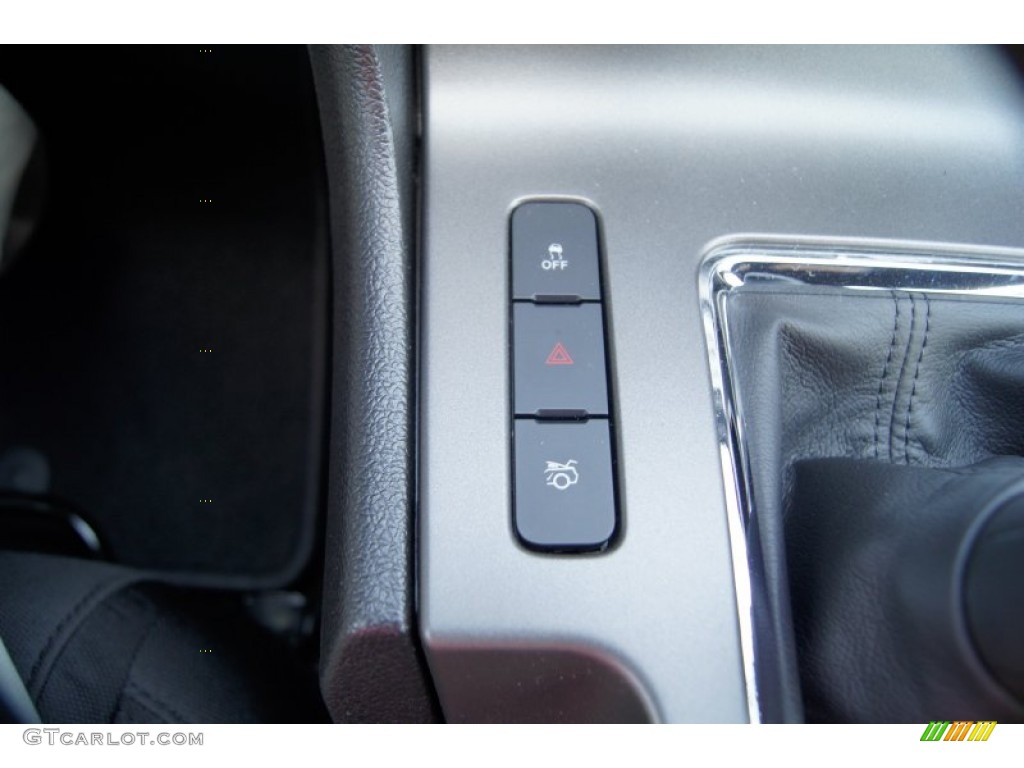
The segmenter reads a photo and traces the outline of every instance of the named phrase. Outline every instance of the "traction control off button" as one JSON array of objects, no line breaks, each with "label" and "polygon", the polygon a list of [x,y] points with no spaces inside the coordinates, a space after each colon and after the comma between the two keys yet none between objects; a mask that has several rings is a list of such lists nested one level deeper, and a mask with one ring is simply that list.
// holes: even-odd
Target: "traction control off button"
[{"label": "traction control off button", "polygon": [[583,204],[564,202],[533,202],[520,205],[512,214],[513,298],[519,300],[577,301],[600,299],[597,226],[594,213]]}]

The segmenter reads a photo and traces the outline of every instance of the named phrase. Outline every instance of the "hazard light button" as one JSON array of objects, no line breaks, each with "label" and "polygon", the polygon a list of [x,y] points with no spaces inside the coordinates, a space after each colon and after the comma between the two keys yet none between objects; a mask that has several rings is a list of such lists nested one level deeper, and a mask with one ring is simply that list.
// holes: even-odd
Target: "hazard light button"
[{"label": "hazard light button", "polygon": [[608,415],[608,403],[602,310],[598,304],[560,305],[516,303],[513,308],[514,343],[514,398],[516,415],[544,418],[577,418]]}]

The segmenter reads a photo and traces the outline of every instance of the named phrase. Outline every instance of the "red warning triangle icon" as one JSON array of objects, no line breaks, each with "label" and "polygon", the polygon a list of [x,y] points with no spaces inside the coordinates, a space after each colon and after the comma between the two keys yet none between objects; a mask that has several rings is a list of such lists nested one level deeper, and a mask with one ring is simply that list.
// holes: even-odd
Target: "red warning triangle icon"
[{"label": "red warning triangle icon", "polygon": [[573,360],[562,343],[558,341],[546,359],[546,365],[574,365]]}]

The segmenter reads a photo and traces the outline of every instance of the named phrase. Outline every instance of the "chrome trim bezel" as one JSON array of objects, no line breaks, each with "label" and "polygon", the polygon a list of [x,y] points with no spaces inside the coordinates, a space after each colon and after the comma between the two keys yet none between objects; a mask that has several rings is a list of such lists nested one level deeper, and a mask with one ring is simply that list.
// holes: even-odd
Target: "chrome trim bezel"
[{"label": "chrome trim bezel", "polygon": [[732,558],[740,637],[750,723],[761,722],[760,698],[757,685],[753,617],[753,594],[746,539],[748,521],[755,508],[741,405],[734,396],[731,357],[723,296],[752,279],[860,291],[881,291],[1024,299],[1024,249],[922,242],[840,238],[833,239],[746,235],[715,240],[707,245],[700,263],[699,285],[700,303],[714,402],[714,410]]}]

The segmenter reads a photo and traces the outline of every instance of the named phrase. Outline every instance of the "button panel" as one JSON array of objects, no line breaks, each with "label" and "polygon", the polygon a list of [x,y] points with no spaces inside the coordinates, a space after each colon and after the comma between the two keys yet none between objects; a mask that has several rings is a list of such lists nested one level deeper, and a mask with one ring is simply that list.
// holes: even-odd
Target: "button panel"
[{"label": "button panel", "polygon": [[529,546],[560,551],[589,550],[603,547],[615,533],[616,521],[611,446],[608,420],[591,419],[585,422],[560,422],[517,419],[515,423],[515,493],[516,528],[521,540]]},{"label": "button panel", "polygon": [[614,422],[606,351],[599,237],[596,216],[591,209],[581,203],[533,201],[522,204],[513,212],[511,223],[511,295],[514,463],[513,525],[521,543],[534,550],[559,553],[601,551],[608,547],[619,530],[615,477]]},{"label": "button panel", "polygon": [[600,300],[599,257],[596,217],[589,208],[579,203],[557,202],[533,202],[520,205],[512,214],[512,268],[513,298],[517,300],[560,301]]},{"label": "button panel", "polygon": [[569,418],[608,414],[608,405],[602,310],[598,304],[561,305],[518,303],[513,306],[513,355],[515,363],[514,384],[515,412],[516,416],[563,416]]}]

